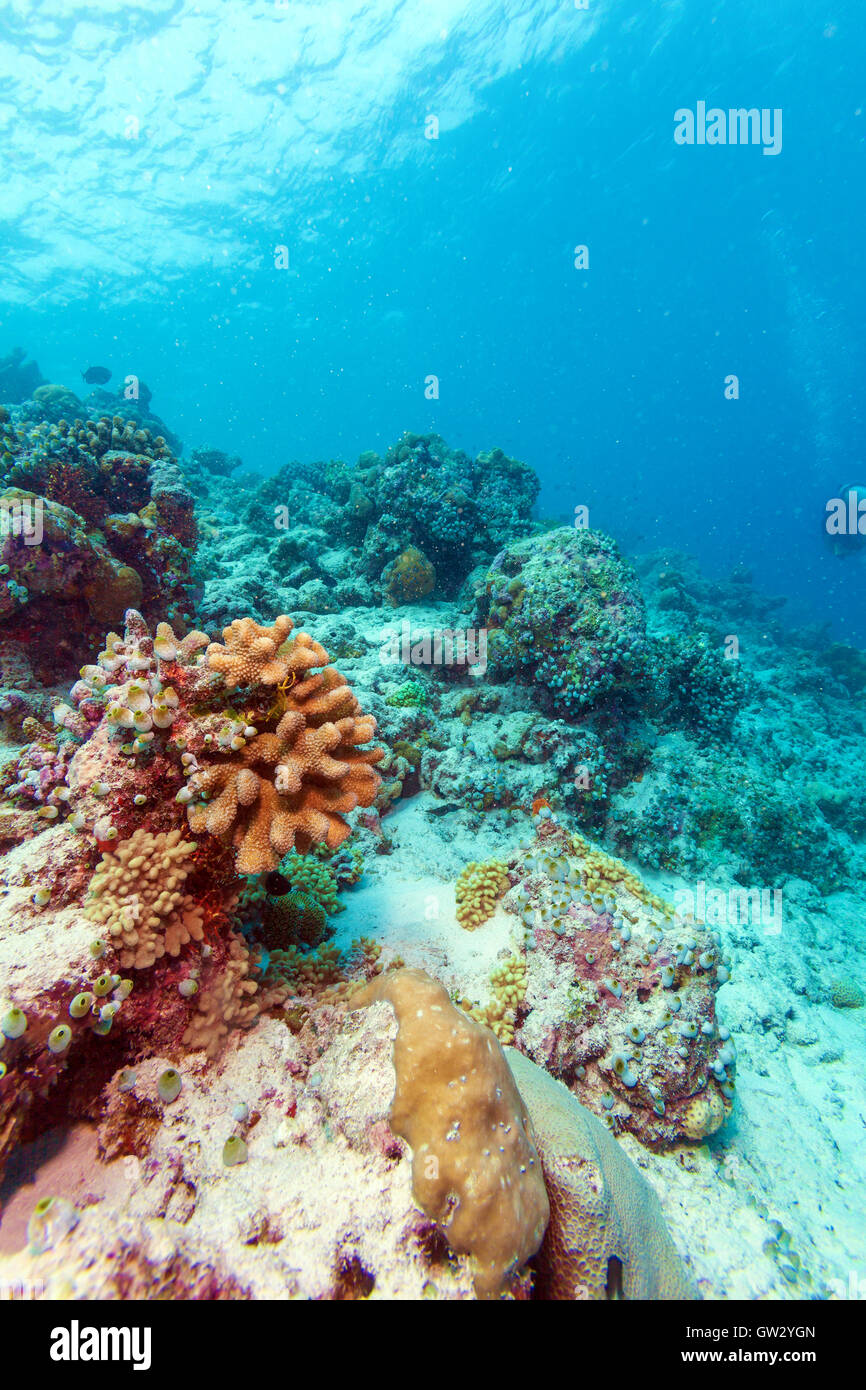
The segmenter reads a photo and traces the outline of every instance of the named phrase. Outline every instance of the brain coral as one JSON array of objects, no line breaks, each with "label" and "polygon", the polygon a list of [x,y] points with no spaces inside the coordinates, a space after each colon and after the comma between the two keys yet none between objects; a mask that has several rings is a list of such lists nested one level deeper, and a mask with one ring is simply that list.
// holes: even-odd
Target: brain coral
[{"label": "brain coral", "polygon": [[352,999],[355,1008],[384,999],[393,1005],[399,1024],[393,1055],[397,1083],[390,1117],[392,1127],[413,1149],[413,1192],[421,1208],[440,1224],[454,1251],[473,1255],[476,1289],[481,1296],[496,1296],[539,1247],[548,1219],[548,1202],[529,1119],[499,1044],[490,1032],[453,1007],[443,986],[421,970],[402,969],[380,976]]},{"label": "brain coral", "polygon": [[434,589],[436,581],[436,571],[423,552],[414,546],[408,546],[384,571],[382,577],[388,601],[394,606],[414,602],[430,593]]},{"label": "brain coral", "polygon": [[537,1274],[536,1291],[541,1297],[554,1300],[622,1298],[646,1300],[685,1300],[697,1297],[667,1229],[656,1194],[599,1119],[583,1108],[562,1084],[510,1047],[505,1054],[530,1116],[542,1162],[550,1205],[550,1219],[545,1238],[534,1263]]},{"label": "brain coral", "polygon": [[835,980],[831,985],[830,998],[833,1007],[840,1009],[855,1009],[863,1007],[866,997],[863,990],[857,982],[851,978]]}]

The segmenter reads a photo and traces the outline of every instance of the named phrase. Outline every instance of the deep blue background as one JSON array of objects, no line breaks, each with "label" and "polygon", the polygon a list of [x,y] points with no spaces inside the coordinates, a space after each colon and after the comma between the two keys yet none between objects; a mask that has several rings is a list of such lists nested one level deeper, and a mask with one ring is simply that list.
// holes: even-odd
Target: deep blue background
[{"label": "deep blue background", "polygon": [[[415,79],[377,131],[344,132],[346,168],[296,170],[284,184],[275,175],[267,217],[248,220],[242,208],[223,210],[212,235],[229,231],[247,247],[248,262],[144,286],[137,301],[122,303],[69,277],[64,308],[8,306],[0,316],[0,353],[21,341],[49,377],[82,390],[78,370],[94,362],[139,374],[153,390],[153,406],[189,446],[210,442],[269,472],[287,461],[382,450],[405,429],[434,430],[469,452],[497,445],[529,462],[543,478],[542,511],[570,516],[577,502],[629,548],[669,544],[696,553],[711,574],[745,561],[763,587],[790,596],[792,616],[832,622],[837,635],[865,642],[866,553],[835,557],[821,534],[825,502],[845,483],[866,482],[863,439],[864,175],[866,36],[861,0],[841,0],[829,9],[796,0],[654,2],[669,13],[670,30],[651,52],[643,26],[622,24],[622,9],[576,54],[534,62],[479,91],[480,112],[433,142],[423,139],[424,112],[435,112],[462,36],[456,28],[421,88]],[[673,112],[700,99],[717,105],[783,108],[783,151],[775,159],[752,147],[682,148],[673,143]],[[409,140],[410,156],[400,162],[376,159],[396,139]],[[289,244],[292,272],[272,269],[272,248]],[[425,402],[422,383],[429,372],[441,378],[440,401]],[[741,400],[726,402],[722,383],[730,371],[740,378]],[[572,269],[575,244],[590,245],[590,270]]]}]

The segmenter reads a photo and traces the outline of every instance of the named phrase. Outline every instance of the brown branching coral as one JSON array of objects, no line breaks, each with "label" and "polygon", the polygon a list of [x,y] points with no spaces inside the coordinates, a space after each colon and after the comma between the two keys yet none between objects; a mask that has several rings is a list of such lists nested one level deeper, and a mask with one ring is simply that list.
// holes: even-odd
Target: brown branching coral
[{"label": "brown branching coral", "polygon": [[279,615],[270,627],[261,626],[250,618],[237,619],[222,631],[226,644],[213,643],[208,647],[207,657],[210,668],[222,674],[227,689],[243,686],[262,685],[273,686],[310,668],[327,664],[328,658],[322,647],[304,634],[297,635],[288,654],[279,651],[294,626],[287,615]]},{"label": "brown branching coral", "polygon": [[362,749],[375,736],[376,720],[360,713],[360,705],[343,678],[328,662],[327,652],[302,631],[278,651],[276,643],[293,627],[290,618],[280,616],[268,630],[249,620],[239,620],[224,631],[226,646],[211,644],[207,656],[208,667],[221,673],[226,683],[278,685],[278,703],[259,716],[259,723],[280,715],[275,731],[258,733],[253,725],[233,741],[231,760],[200,768],[189,783],[190,790],[206,800],[188,807],[189,823],[194,833],[206,832],[235,844],[237,872],[250,875],[274,869],[292,847],[305,854],[315,842],[336,849],[350,832],[342,816],[357,806],[371,806],[381,781],[374,766],[384,755],[383,748]]},{"label": "brown branching coral", "polygon": [[118,952],[121,967],[139,969],[151,966],[165,954],[175,957],[190,940],[201,941],[203,934],[203,915],[192,897],[182,891],[189,869],[186,861],[196,848],[195,842],[182,840],[180,829],[157,835],[139,829],[127,840],[119,843],[114,851],[106,851],[90,885],[91,898],[85,908],[85,915],[105,930],[110,943]]}]

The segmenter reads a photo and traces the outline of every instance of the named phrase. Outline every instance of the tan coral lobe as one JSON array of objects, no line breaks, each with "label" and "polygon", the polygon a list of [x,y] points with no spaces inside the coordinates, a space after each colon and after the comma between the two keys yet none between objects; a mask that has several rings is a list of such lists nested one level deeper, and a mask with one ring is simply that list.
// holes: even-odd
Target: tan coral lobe
[{"label": "tan coral lobe", "polygon": [[578,1102],[566,1087],[524,1055],[508,1047],[506,1057],[532,1120],[550,1201],[550,1223],[535,1263],[538,1295],[547,1300],[689,1300],[697,1296],[665,1224],[657,1195],[602,1122]]},{"label": "tan coral lobe", "polygon": [[353,998],[353,1009],[384,999],[393,1005],[399,1025],[393,1056],[397,1084],[390,1116],[391,1126],[413,1149],[413,1193],[421,1208],[439,1223],[454,1251],[473,1255],[476,1289],[481,1297],[497,1296],[540,1246],[548,1220],[548,1199],[530,1120],[498,1041],[491,1032],[454,1008],[443,985],[419,969],[401,969],[381,976]]}]

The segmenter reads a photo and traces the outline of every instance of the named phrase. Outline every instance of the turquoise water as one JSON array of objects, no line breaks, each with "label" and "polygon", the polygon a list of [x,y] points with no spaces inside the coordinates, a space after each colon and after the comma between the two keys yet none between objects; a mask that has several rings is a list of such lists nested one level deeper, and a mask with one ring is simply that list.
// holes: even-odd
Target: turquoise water
[{"label": "turquoise water", "polygon": [[[0,721],[0,1065],[0,1279],[43,1280],[53,1296],[145,1297],[149,1220],[176,1253],[175,1298],[606,1297],[623,1273],[625,1297],[827,1301],[861,1297],[866,1181],[862,1162],[866,780],[866,458],[863,451],[865,28],[854,0],[820,10],[802,0],[575,0],[161,1],[9,4],[0,24]],[[603,1124],[673,1246],[649,1273],[621,1246],[600,1284],[582,1283],[524,1231],[508,1276],[481,1261],[479,1230],[443,1256],[445,1220],[402,1161],[415,1141],[387,1109],[389,1038],[380,1013],[344,1011],[355,990],[404,966],[434,975],[471,1025],[524,1054],[515,1074],[535,1128],[555,1225],[558,1137],[533,1066],[568,1086],[572,1131]],[[116,868],[133,858],[169,884],[159,909]],[[116,1284],[106,1254],[114,1222],[129,1222],[129,1282]],[[160,1207],[149,1176],[174,1164],[175,1187]],[[165,1069],[182,1074],[178,1110],[163,1105]],[[396,1215],[382,1226],[364,1216],[385,1191]],[[194,1193],[214,1183],[208,1221]]]}]

